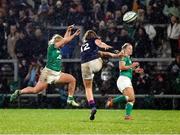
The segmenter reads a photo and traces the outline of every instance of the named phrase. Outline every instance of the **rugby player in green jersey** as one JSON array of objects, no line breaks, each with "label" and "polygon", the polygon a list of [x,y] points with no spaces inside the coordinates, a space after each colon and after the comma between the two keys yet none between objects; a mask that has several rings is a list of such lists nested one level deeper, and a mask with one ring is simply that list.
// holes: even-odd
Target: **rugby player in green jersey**
[{"label": "rugby player in green jersey", "polygon": [[62,59],[61,48],[68,43],[74,39],[74,37],[78,36],[80,34],[80,30],[78,29],[73,35],[72,33],[73,25],[72,25],[68,27],[64,36],[63,38],[61,35],[55,34],[52,38],[48,43],[47,54],[47,61],[46,65],[42,71],[38,81],[35,87],[27,87],[21,90],[17,90],[12,94],[10,98],[10,102],[11,102],[15,101],[18,97],[19,96],[23,94],[31,94],[29,93],[35,94],[40,92],[44,90],[48,87],[48,84],[68,84],[68,95],[67,104],[78,107],[79,105],[79,104],[75,102],[73,97],[75,89],[76,84],[76,80],[72,75],[65,73],[62,72]]},{"label": "rugby player in green jersey", "polygon": [[134,70],[137,73],[142,73],[143,71],[143,69],[139,67],[139,63],[137,62],[133,62],[132,64],[132,61],[130,57],[132,55],[133,49],[132,45],[128,43],[125,43],[122,47],[122,51],[124,51],[124,57],[121,58],[119,63],[119,67],[120,73],[119,77],[117,81],[117,86],[119,90],[123,95],[118,96],[114,98],[109,98],[106,104],[106,108],[112,107],[115,104],[122,103],[126,103],[125,111],[126,110],[125,120],[130,120],[132,119],[131,114],[134,102],[135,102],[135,96],[134,91],[131,80],[132,80],[132,75]]}]

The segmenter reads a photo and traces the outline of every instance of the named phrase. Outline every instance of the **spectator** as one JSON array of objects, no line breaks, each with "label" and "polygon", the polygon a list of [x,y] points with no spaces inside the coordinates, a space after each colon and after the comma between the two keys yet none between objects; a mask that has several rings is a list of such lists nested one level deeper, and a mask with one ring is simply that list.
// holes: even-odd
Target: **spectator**
[{"label": "spectator", "polygon": [[124,15],[129,9],[127,5],[123,5],[121,9],[122,14]]},{"label": "spectator", "polygon": [[176,54],[176,58],[175,61],[174,61],[169,65],[168,70],[169,81],[170,87],[172,90],[171,92],[174,94],[180,94],[180,54]]},{"label": "spectator", "polygon": [[128,31],[126,29],[122,28],[120,31],[119,35],[118,33],[117,42],[116,49],[119,50],[121,50],[122,45],[126,43],[132,43],[133,45],[133,41],[132,38],[128,35]]},{"label": "spectator", "polygon": [[108,0],[107,7],[107,11],[112,12],[110,13],[115,13],[116,8],[116,4],[115,4],[114,0]]},{"label": "spectator", "polygon": [[142,58],[147,57],[149,54],[150,47],[148,35],[146,33],[144,28],[142,27],[140,27],[137,31],[137,33],[135,35],[135,53],[134,51],[135,57]]},{"label": "spectator", "polygon": [[20,10],[19,13],[19,19],[18,17],[19,23],[19,27],[20,29],[24,29],[27,23],[31,22],[30,21],[26,14],[24,10]]},{"label": "spectator", "polygon": [[108,31],[106,37],[106,43],[112,46],[116,46],[115,45],[117,42],[117,37],[116,28],[114,24],[112,22],[109,26]]},{"label": "spectator", "polygon": [[81,5],[76,5],[78,4],[73,3],[69,9],[67,19],[67,25],[76,24],[76,25],[80,25],[84,22],[82,22],[83,18],[82,13],[82,9]]},{"label": "spectator", "polygon": [[178,16],[180,16],[180,11],[179,7],[180,5],[180,1],[176,0],[168,0],[165,4],[165,5],[163,9],[163,14],[167,16],[167,17],[171,15]]},{"label": "spectator", "polygon": [[105,15],[104,21],[106,22],[104,23],[108,23],[110,21],[114,20],[114,14],[111,12],[107,11]]},{"label": "spectator", "polygon": [[3,58],[4,54],[5,50],[4,52],[5,40],[5,29],[4,20],[1,16],[0,18],[0,58]]},{"label": "spectator", "polygon": [[12,25],[16,25],[17,23],[17,18],[15,13],[15,9],[11,9],[8,11],[7,22],[9,26]]},{"label": "spectator", "polygon": [[16,25],[11,25],[10,28],[10,34],[8,35],[7,44],[7,50],[9,54],[9,55],[12,59],[16,59],[17,58],[15,52],[15,45],[17,41],[19,38],[19,33],[18,33]]},{"label": "spectator", "polygon": [[0,94],[3,93],[4,94],[5,93],[9,93],[10,91],[10,89],[8,85],[8,81],[9,80],[0,78]]},{"label": "spectator", "polygon": [[56,2],[56,4],[54,10],[54,25],[60,25],[61,23],[61,25],[65,23],[65,16],[63,16],[65,13],[62,6],[62,2],[59,0]]},{"label": "spectator", "polygon": [[136,12],[138,12],[138,10],[140,7],[140,1],[138,0],[133,0],[132,10]]},{"label": "spectator", "polygon": [[30,49],[29,47],[31,54],[30,52],[31,56],[29,57],[33,57],[32,56],[36,58],[42,57],[45,58],[46,56],[47,42],[45,38],[44,37],[42,30],[39,28],[37,28],[34,33],[34,36],[32,37],[32,41],[30,41]]},{"label": "spectator", "polygon": [[146,8],[146,14],[144,20],[145,18],[145,21],[149,22],[151,24],[155,23],[154,22],[154,13],[152,7],[153,6],[148,5]]},{"label": "spectator", "polygon": [[165,76],[164,74],[160,73],[159,74],[155,74],[154,77],[154,79],[152,81],[152,91],[153,89],[152,94],[165,94],[166,93],[166,89],[168,89],[168,85],[167,87],[168,83],[166,83]]},{"label": "spectator", "polygon": [[150,40],[150,44],[149,42],[150,47],[148,48],[150,48],[149,53],[150,51],[150,57],[151,57],[155,56],[155,52],[154,54],[155,50],[155,42],[154,44],[155,40],[154,39],[156,35],[156,31],[153,25],[151,24],[147,21],[145,21],[144,24],[144,28]]},{"label": "spectator", "polygon": [[123,22],[122,17],[123,19],[122,15],[121,10],[116,10],[115,13],[115,21],[117,25],[122,25]]},{"label": "spectator", "polygon": [[21,30],[19,34],[19,38],[16,43],[15,46],[15,53],[17,57],[18,61],[19,60],[24,58],[27,59],[28,50],[27,45],[28,44],[29,44],[27,39],[25,31]]},{"label": "spectator", "polygon": [[46,0],[41,0],[41,4],[38,9],[38,15],[40,20],[38,20],[42,23],[46,24],[47,19],[47,15],[49,8],[48,1]]},{"label": "spectator", "polygon": [[94,22],[101,22],[99,21],[103,19],[104,13],[102,9],[101,10],[101,6],[100,3],[96,0],[94,0],[93,3],[93,10],[94,18],[96,21]]},{"label": "spectator", "polygon": [[40,68],[42,68],[40,66],[35,59],[32,59],[30,63],[29,69],[27,74],[24,80],[25,80],[26,83],[27,81],[27,86],[31,86],[31,87],[35,86],[38,80],[40,72]]},{"label": "spectator", "polygon": [[145,13],[144,9],[138,9],[138,14],[137,21],[140,23],[144,22],[145,14]]},{"label": "spectator", "polygon": [[144,28],[146,32],[147,33],[150,40],[153,41],[153,39],[154,39],[156,35],[156,31],[153,25],[151,24],[147,21],[145,22],[144,23]]},{"label": "spectator", "polygon": [[178,40],[180,36],[180,26],[179,22],[178,17],[174,16],[171,16],[171,21],[169,25],[168,24],[167,32],[167,36],[169,40],[171,48],[171,56],[174,57],[175,57],[175,53],[178,53],[179,49],[178,51]]},{"label": "spectator", "polygon": [[38,11],[38,15],[41,15],[39,16],[43,15],[43,16],[47,13],[49,8],[48,1],[46,0],[41,0],[41,5],[39,7]]},{"label": "spectator", "polygon": [[24,81],[26,80],[24,80],[28,72],[29,64],[28,64],[26,59],[20,59],[19,62],[18,69],[19,67],[18,78],[20,86],[20,88],[26,87],[27,86],[27,82]]},{"label": "spectator", "polygon": [[163,13],[164,12],[162,12],[165,5],[165,1],[159,0],[150,0],[149,4],[152,8],[153,14],[152,12],[153,16],[153,19],[154,17],[153,22],[153,23],[158,24],[163,24],[167,22],[167,19]]}]

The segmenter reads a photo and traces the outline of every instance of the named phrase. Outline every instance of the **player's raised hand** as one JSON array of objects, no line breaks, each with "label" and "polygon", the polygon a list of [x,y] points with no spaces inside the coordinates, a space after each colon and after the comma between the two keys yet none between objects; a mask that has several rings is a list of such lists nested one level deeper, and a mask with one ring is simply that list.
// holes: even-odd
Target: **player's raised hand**
[{"label": "player's raised hand", "polygon": [[69,26],[68,26],[67,30],[72,30],[74,28],[74,24]]},{"label": "player's raised hand", "polygon": [[135,68],[139,66],[139,62],[133,62],[131,66],[133,67],[131,68]]},{"label": "player's raised hand", "polygon": [[124,50],[121,50],[118,54],[119,57],[121,57],[125,56]]},{"label": "player's raised hand", "polygon": [[77,29],[75,33],[74,32],[75,36],[78,36],[80,33],[80,29]]},{"label": "player's raised hand", "polygon": [[118,50],[113,50],[112,52],[116,54],[119,54],[121,52]]},{"label": "player's raised hand", "polygon": [[72,32],[72,30],[74,27],[74,25],[70,25],[69,27],[68,25],[66,32],[64,36],[65,38],[70,36]]}]

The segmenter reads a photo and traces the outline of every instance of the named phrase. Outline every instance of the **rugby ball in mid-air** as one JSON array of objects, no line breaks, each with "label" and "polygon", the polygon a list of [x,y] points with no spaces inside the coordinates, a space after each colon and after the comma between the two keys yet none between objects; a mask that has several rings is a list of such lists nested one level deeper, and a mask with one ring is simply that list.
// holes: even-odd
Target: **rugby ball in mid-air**
[{"label": "rugby ball in mid-air", "polygon": [[136,20],[137,16],[138,16],[136,12],[132,11],[130,11],[126,12],[123,16],[123,21],[127,23],[134,22],[132,21]]}]

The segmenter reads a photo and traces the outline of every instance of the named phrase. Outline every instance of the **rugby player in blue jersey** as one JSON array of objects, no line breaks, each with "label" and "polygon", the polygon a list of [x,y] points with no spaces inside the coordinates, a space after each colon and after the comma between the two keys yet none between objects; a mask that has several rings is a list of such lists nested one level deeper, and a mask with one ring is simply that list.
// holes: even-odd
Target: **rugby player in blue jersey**
[{"label": "rugby player in blue jersey", "polygon": [[109,52],[108,51],[108,50],[112,50],[112,47],[101,41],[101,40],[93,30],[90,30],[86,31],[83,37],[83,43],[81,47],[81,69],[83,81],[89,106],[91,109],[90,120],[94,120],[95,119],[95,115],[97,111],[96,106],[94,99],[92,87],[93,83],[94,72],[95,73],[101,70],[103,62],[101,58],[102,57],[104,56],[109,57],[119,57],[123,56],[123,53],[121,52],[117,54]]}]

